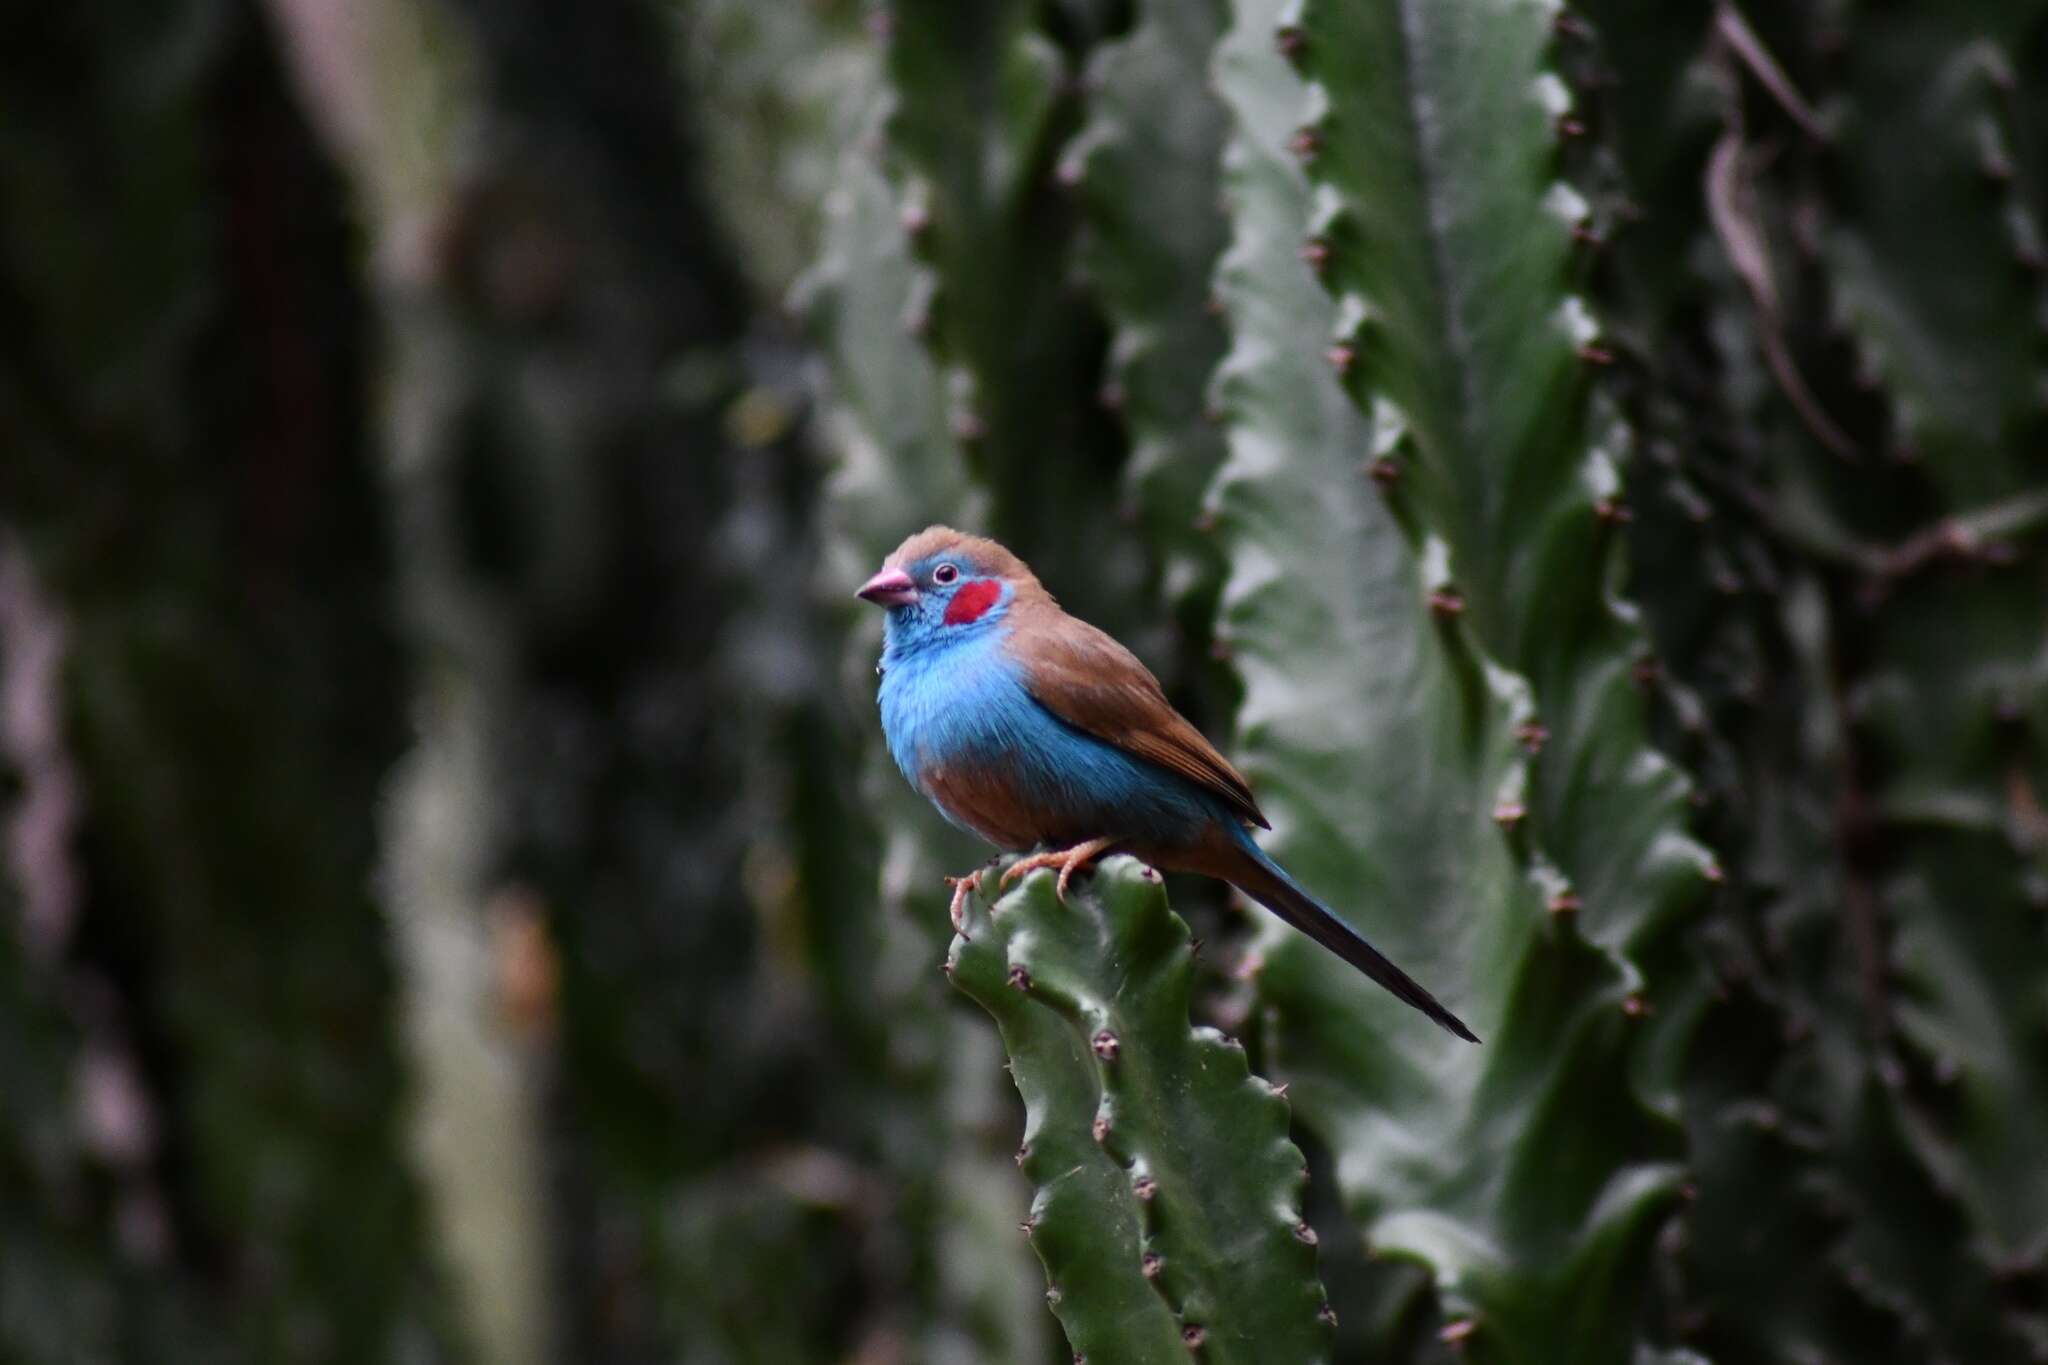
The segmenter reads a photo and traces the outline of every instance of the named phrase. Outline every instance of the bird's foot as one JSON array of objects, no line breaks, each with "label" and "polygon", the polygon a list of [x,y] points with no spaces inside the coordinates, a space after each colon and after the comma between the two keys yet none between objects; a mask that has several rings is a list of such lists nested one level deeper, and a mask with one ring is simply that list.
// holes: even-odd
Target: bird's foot
[{"label": "bird's foot", "polygon": [[979,889],[981,881],[986,869],[982,868],[963,876],[948,876],[943,879],[953,888],[950,910],[950,917],[953,928],[964,937],[966,936],[964,925],[964,912],[968,897]]},{"label": "bird's foot", "polygon": [[1057,867],[1059,871],[1056,887],[1056,896],[1064,905],[1068,884],[1073,874],[1111,849],[1117,843],[1113,837],[1103,837],[1084,842],[1067,849],[1049,851],[1028,856],[1011,865],[1002,875],[1000,885],[1006,888],[1014,881],[1034,870]]}]

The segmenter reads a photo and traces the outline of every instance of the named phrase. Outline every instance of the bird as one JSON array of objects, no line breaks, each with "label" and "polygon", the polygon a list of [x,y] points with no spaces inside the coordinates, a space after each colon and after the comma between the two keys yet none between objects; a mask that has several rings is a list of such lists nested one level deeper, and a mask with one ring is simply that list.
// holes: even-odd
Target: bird
[{"label": "bird", "polygon": [[[1226,881],[1458,1038],[1480,1041],[1462,1021],[1274,861],[1252,837],[1251,828],[1271,829],[1244,778],[1169,701],[1154,675],[1114,637],[1066,612],[1021,559],[995,541],[936,524],[906,538],[855,595],[886,610],[878,698],[886,745],[903,775],[950,823],[1008,852],[1029,853],[1002,873],[1001,887],[1037,869],[1057,869],[1056,895],[1064,904],[1071,878],[1101,857],[1124,851],[1161,870],[1190,871]],[[966,899],[981,885],[985,869],[951,878],[953,925],[961,930]]]}]

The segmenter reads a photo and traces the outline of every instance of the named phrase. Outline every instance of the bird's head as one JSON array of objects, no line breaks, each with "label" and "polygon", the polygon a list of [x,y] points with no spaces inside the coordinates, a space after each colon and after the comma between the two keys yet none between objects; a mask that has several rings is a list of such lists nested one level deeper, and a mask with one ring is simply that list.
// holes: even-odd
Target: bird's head
[{"label": "bird's head", "polygon": [[906,645],[973,634],[998,620],[1021,594],[1042,595],[1044,590],[1021,560],[996,542],[935,525],[908,538],[885,561],[883,567],[857,591],[857,596],[887,609],[887,635],[892,644]]}]

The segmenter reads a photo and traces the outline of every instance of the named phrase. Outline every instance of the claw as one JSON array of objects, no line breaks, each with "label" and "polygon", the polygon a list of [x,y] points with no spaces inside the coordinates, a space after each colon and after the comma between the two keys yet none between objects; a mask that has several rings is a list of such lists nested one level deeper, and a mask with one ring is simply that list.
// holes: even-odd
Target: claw
[{"label": "claw", "polygon": [[1065,904],[1068,884],[1073,874],[1101,856],[1114,846],[1116,839],[1103,836],[1065,849],[1038,853],[1019,860],[1003,873],[999,886],[1006,888],[1019,878],[1041,868],[1058,868],[1059,873],[1056,885],[1056,898]]},{"label": "claw", "polygon": [[949,913],[954,930],[967,938],[964,926],[964,914],[967,897],[978,890],[986,869],[978,869],[972,873],[958,877],[948,876],[943,879],[954,888]]}]

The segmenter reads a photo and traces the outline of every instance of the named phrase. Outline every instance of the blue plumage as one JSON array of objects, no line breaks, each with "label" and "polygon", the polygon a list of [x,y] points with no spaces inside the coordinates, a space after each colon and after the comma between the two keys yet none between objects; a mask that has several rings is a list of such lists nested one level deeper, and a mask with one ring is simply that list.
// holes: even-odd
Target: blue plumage
[{"label": "blue plumage", "polygon": [[935,627],[920,618],[892,613],[887,627],[879,698],[884,732],[897,767],[954,824],[973,833],[989,834],[950,810],[931,787],[932,773],[965,768],[999,770],[1018,787],[1019,806],[1059,812],[1058,829],[1035,830],[1024,841],[991,840],[1016,851],[1059,839],[1066,824],[1096,831],[1115,828],[1137,843],[1169,841],[1191,825],[1215,821],[1239,827],[1224,804],[1195,785],[1059,719],[1030,694],[1021,663],[1008,648],[1008,626],[998,612],[968,627]]}]

